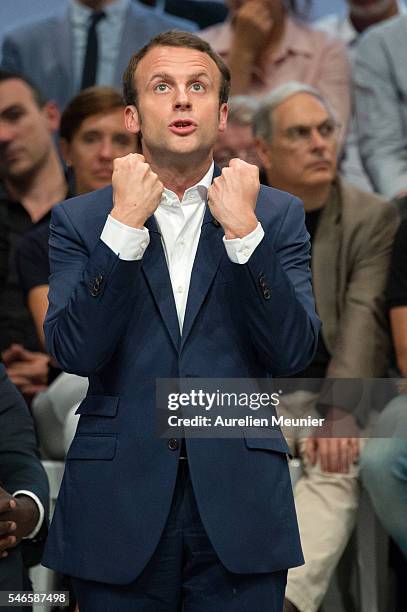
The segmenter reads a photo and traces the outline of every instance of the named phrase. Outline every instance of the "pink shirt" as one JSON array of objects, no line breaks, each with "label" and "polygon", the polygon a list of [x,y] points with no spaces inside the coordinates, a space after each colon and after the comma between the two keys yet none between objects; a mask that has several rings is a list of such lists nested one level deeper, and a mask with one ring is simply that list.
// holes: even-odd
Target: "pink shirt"
[{"label": "pink shirt", "polygon": [[[349,120],[350,106],[350,71],[345,47],[340,40],[328,34],[301,23],[287,15],[284,35],[279,49],[272,55],[265,53],[261,56],[258,66],[253,68],[252,85],[248,94],[259,97],[269,92],[278,85],[295,80],[315,87],[328,102],[332,108],[336,118],[342,126],[343,135]],[[199,33],[226,62],[232,39],[232,29],[230,20],[221,24],[208,28]]]}]

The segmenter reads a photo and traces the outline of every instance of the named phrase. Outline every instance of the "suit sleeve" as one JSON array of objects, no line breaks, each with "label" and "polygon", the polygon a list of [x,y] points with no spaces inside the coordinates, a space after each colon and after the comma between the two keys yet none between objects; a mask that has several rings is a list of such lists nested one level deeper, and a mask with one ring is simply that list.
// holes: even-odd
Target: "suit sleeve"
[{"label": "suit sleeve", "polygon": [[49,255],[50,263],[50,272],[49,307],[44,326],[47,348],[48,352],[53,355],[62,369],[67,372],[87,376],[100,370],[110,359],[125,328],[134,306],[134,294],[140,281],[141,261],[123,261],[103,242],[99,239],[93,251],[89,252],[65,210],[64,205],[59,205],[53,209],[50,227]]},{"label": "suit sleeve", "polygon": [[23,398],[8,379],[4,367],[0,363],[0,416],[1,422],[0,433],[0,478],[1,486],[11,494],[18,490],[29,490],[40,499],[46,513],[49,506],[49,493],[47,477],[39,458],[33,422]]},{"label": "suit sleeve", "polygon": [[254,345],[267,370],[275,376],[291,375],[304,369],[312,359],[316,350],[320,323],[316,314],[311,282],[309,237],[305,227],[303,205],[298,199],[292,198],[288,204],[284,218],[274,243],[270,240],[270,236],[265,227],[265,236],[252,254],[248,262],[243,265],[236,265],[236,274],[240,275],[242,303]]},{"label": "suit sleeve", "polygon": [[373,407],[373,399],[368,403],[363,400],[364,381],[386,376],[390,358],[390,334],[386,315],[385,290],[393,241],[399,223],[396,209],[389,204],[381,206],[376,214],[373,209],[359,248],[359,252],[349,279],[334,351],[327,372],[327,378],[322,388],[318,403],[318,411],[325,415],[330,407],[335,406],[353,414],[362,427],[367,423],[368,414]]}]

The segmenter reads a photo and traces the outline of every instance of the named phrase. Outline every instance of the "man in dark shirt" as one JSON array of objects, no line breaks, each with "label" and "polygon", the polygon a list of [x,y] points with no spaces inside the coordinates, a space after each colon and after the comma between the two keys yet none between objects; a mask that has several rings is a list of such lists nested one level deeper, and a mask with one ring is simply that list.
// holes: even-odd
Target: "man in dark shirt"
[{"label": "man in dark shirt", "polygon": [[30,589],[27,571],[27,567],[39,563],[46,536],[46,518],[48,514],[49,496],[47,477],[39,459],[32,419],[21,396],[7,378],[4,366],[0,363],[0,578],[0,591],[18,591]]},{"label": "man in dark shirt", "polygon": [[354,525],[358,501],[358,469],[356,463],[359,453],[361,440],[357,437],[358,426],[365,428],[369,419],[364,405],[358,406],[356,412],[344,414],[341,437],[331,437],[327,426],[347,407],[326,401],[331,379],[357,379],[350,387],[356,386],[360,380],[380,377],[386,374],[389,352],[388,332],[386,324],[384,292],[391,247],[398,222],[396,210],[378,196],[364,192],[344,182],[336,171],[338,126],[327,104],[316,90],[300,83],[292,82],[276,88],[262,104],[254,119],[255,132],[259,138],[258,151],[271,186],[290,192],[303,199],[307,228],[311,237],[311,267],[317,310],[323,324],[316,355],[306,370],[296,377],[304,377],[295,383],[295,391],[281,398],[280,411],[290,416],[324,416],[327,422],[320,428],[311,432],[293,428],[285,435],[296,440],[305,471],[295,487],[295,497],[302,542],[306,564],[288,572],[286,612],[319,610],[334,569],[343,552]]},{"label": "man in dark shirt", "polygon": [[39,91],[22,77],[0,70],[0,351],[10,377],[28,397],[45,386],[47,381],[49,356],[39,352],[39,347],[35,329],[24,303],[18,282],[15,261],[15,251],[22,236],[35,225],[48,224],[51,207],[66,197],[67,187],[62,167],[53,140],[53,134],[59,127],[59,114],[54,104],[43,100]]}]

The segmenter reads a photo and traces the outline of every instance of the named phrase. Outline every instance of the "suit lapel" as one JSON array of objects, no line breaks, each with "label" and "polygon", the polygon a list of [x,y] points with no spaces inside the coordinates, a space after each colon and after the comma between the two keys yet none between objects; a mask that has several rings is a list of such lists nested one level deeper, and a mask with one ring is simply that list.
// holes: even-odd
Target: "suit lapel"
[{"label": "suit lapel", "polygon": [[180,341],[180,334],[177,314],[171,282],[159,231],[153,215],[147,221],[145,225],[149,231],[150,235],[150,243],[144,254],[142,261],[142,269],[148,284],[152,292],[163,321],[166,326],[175,348],[178,352]]},{"label": "suit lapel", "polygon": [[341,243],[341,216],[338,187],[334,184],[327,202],[322,212],[321,217],[313,244],[312,263],[312,276],[318,314],[323,322],[323,337],[328,349],[331,353],[335,339],[337,326],[336,322],[337,304],[337,298],[339,286],[340,247]]},{"label": "suit lapel", "polygon": [[58,56],[58,65],[61,72],[61,83],[64,83],[64,100],[69,101],[74,95],[74,84],[73,67],[72,38],[71,27],[67,27],[67,23],[70,23],[68,11],[57,18],[57,19],[51,35],[55,37],[55,44],[50,46]]},{"label": "suit lapel", "polygon": [[[222,239],[223,231],[220,225],[213,217],[207,204],[206,208],[196,255],[192,271],[181,341],[181,351],[193,326],[195,320],[206,296],[219,266],[221,258],[225,254],[225,250]],[[220,172],[219,168],[215,165],[213,178],[219,176]]]}]

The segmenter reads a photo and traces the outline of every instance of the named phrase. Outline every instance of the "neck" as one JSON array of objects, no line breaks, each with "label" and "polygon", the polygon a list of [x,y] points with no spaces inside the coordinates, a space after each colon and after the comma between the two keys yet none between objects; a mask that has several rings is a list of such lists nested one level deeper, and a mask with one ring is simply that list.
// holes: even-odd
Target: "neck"
[{"label": "neck", "polygon": [[265,46],[267,50],[268,54],[273,54],[279,48],[285,33],[286,21],[286,17],[285,13],[282,9],[275,17],[273,21],[273,26],[267,42]]},{"label": "neck", "polygon": [[312,186],[308,187],[289,184],[283,184],[270,174],[268,174],[268,184],[275,188],[292,194],[302,200],[306,213],[323,207],[327,200],[332,186],[332,182],[321,184],[323,185]]},{"label": "neck", "polygon": [[332,183],[328,183],[320,186],[308,188],[299,189],[296,193],[292,192],[303,201],[305,211],[308,212],[322,208],[325,204],[328,198],[331,189]]},{"label": "neck", "polygon": [[37,222],[40,219],[49,211],[54,204],[65,199],[67,190],[67,185],[61,164],[57,156],[56,151],[52,151],[47,160],[40,168],[28,176],[18,180],[6,179],[5,186],[10,196],[16,201],[20,202],[30,216],[33,223]]},{"label": "neck", "polygon": [[186,190],[194,185],[202,179],[208,171],[212,162],[212,150],[208,156],[196,162],[191,156],[180,156],[179,160],[171,160],[171,166],[168,165],[168,154],[162,156],[158,155],[150,156],[149,152],[144,147],[143,151],[146,161],[150,164],[151,168],[158,176],[164,187],[174,192],[181,201]]},{"label": "neck", "polygon": [[394,1],[385,9],[381,12],[377,14],[355,14],[350,11],[349,18],[352,24],[356,31],[360,33],[369,27],[375,24],[388,19],[395,16],[399,13],[398,6],[396,1]]}]

